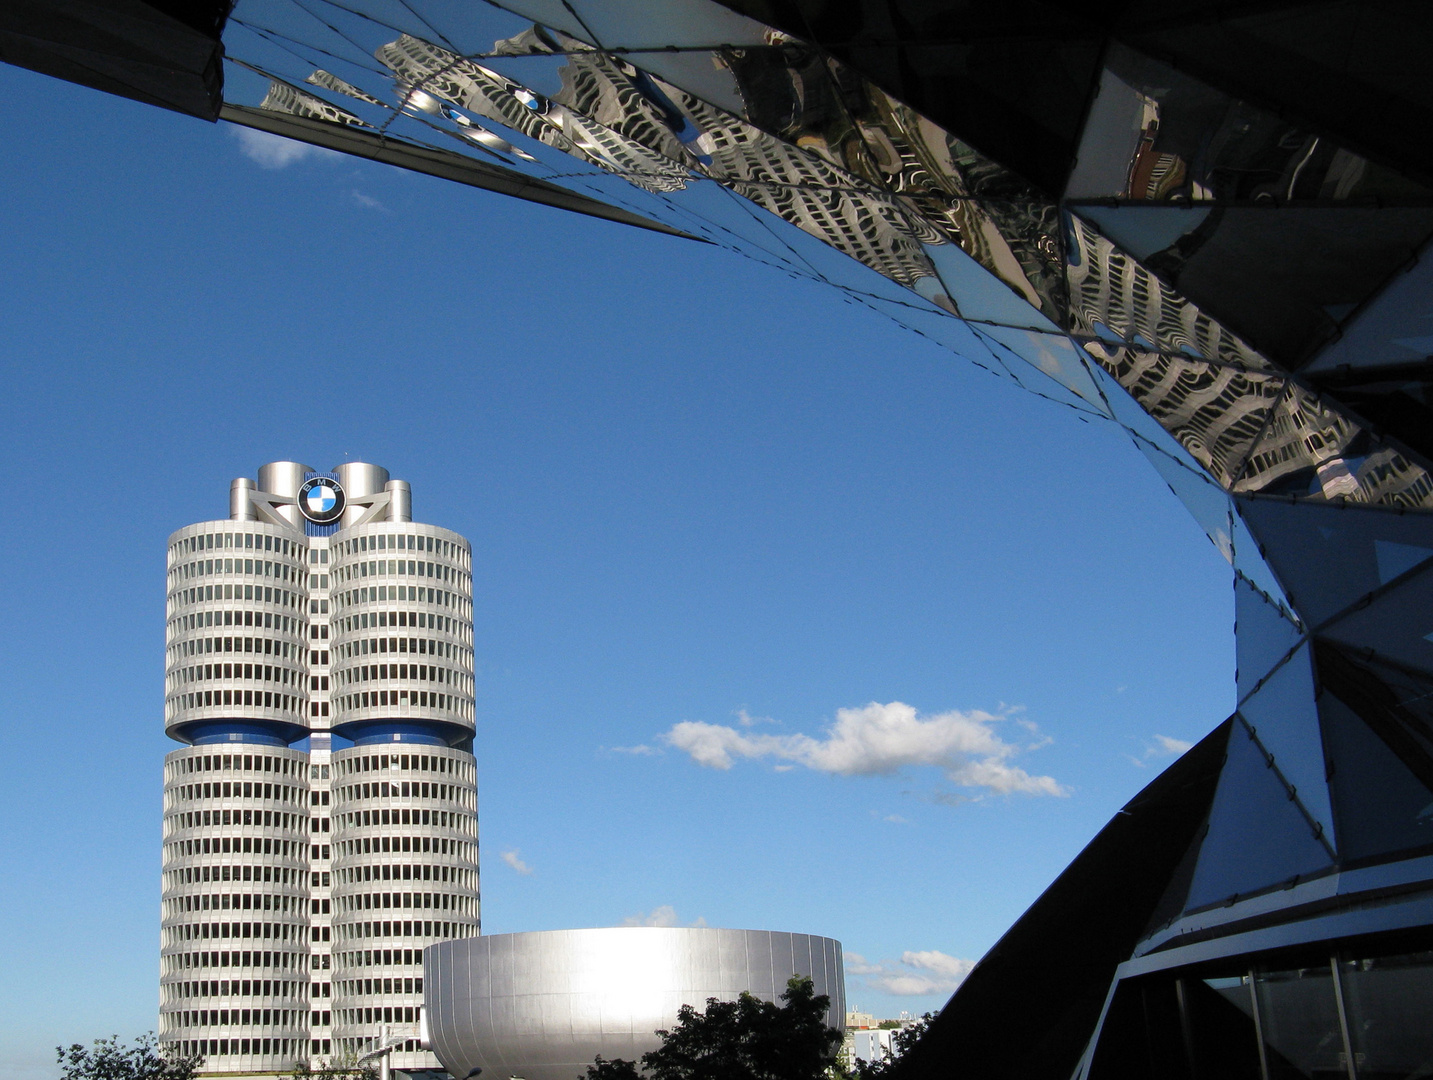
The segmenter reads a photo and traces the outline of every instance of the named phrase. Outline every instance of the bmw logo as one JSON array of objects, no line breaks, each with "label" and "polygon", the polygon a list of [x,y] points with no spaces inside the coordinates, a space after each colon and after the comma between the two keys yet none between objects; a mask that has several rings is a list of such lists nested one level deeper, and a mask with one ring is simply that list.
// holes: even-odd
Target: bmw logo
[{"label": "bmw logo", "polygon": [[301,513],[308,521],[321,525],[330,524],[338,520],[344,510],[346,499],[341,485],[334,479],[323,477],[312,477],[305,481],[298,492],[297,503]]}]

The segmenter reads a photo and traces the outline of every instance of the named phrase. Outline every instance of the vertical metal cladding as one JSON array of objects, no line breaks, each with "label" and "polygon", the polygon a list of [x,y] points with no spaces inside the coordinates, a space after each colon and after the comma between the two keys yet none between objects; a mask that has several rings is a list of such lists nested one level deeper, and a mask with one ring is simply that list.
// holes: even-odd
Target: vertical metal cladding
[{"label": "vertical metal cladding", "polygon": [[436,944],[426,952],[428,1027],[436,1056],[454,1077],[480,1067],[486,1075],[534,1080],[576,1080],[597,1056],[635,1060],[661,1045],[655,1031],[675,1027],[681,1005],[703,1008],[708,998],[732,1001],[744,990],[770,1002],[778,999],[792,976],[811,977],[815,994],[828,996],[827,1026],[843,1030],[846,1005],[841,943],[833,939],[797,933],[709,928],[622,927],[493,935]]},{"label": "vertical metal cladding", "polygon": [[248,741],[284,745],[302,736],[306,703],[304,641],[307,634],[304,569],[307,540],[295,532],[257,521],[211,521],[186,527],[171,535],[168,549],[165,714],[166,732],[181,742]]},{"label": "vertical metal cladding", "polygon": [[[415,1024],[423,999],[423,948],[439,941],[477,935],[480,927],[476,771],[471,753],[438,745],[388,742],[353,747],[334,753],[334,1037],[340,1053],[357,1054],[366,1049],[376,1025],[386,1023],[400,1032]],[[395,1054],[391,1065],[398,1068],[434,1067],[432,1056],[414,1043]]]},{"label": "vertical metal cladding", "polygon": [[185,1052],[224,1057],[232,1071],[277,1070],[308,1054],[309,945],[307,755],[285,748],[238,743],[184,748],[165,757],[162,877],[161,968],[159,1038]]},{"label": "vertical metal cladding", "polygon": [[351,462],[332,471],[347,498],[337,533],[309,537],[298,494],[316,471],[296,462],[273,462],[230,486],[230,519],[189,525],[170,536],[168,554],[165,722],[168,735],[187,746],[165,758],[160,1040],[186,1053],[204,1054],[207,1076],[290,1070],[298,1060],[316,1069],[375,1047],[382,1030],[403,1041],[390,1064],[410,1069],[436,1068],[436,1059],[418,1046],[417,1009],[422,999],[422,949],[435,941],[475,934],[479,927],[470,547],[460,534],[411,522],[411,491],[379,466]]},{"label": "vertical metal cladding", "polygon": [[[480,926],[475,763],[470,751],[474,722],[470,545],[449,530],[405,521],[412,503],[405,483],[385,481],[390,519],[346,528],[331,536],[331,694],[333,730],[356,745],[334,752],[334,1039],[340,1053],[356,1055],[369,1047],[375,1025],[388,1024],[400,1032],[416,1023],[423,992],[422,949],[437,941],[476,934]],[[418,1048],[416,1038],[392,1057],[394,1068],[434,1067],[432,1055]]]},{"label": "vertical metal cladding", "polygon": [[[377,522],[342,530],[329,539],[332,562],[332,661],[334,729],[362,743],[372,732],[436,739],[455,745],[472,735],[475,723],[472,643],[471,550],[462,536],[444,529],[413,523]],[[406,722],[412,730],[402,732],[391,725]]]}]

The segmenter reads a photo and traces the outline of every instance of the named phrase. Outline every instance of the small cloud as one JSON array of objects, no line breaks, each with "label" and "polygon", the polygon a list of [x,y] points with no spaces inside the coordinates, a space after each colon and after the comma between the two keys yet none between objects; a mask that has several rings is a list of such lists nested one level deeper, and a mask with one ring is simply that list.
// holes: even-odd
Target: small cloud
[{"label": "small cloud", "polygon": [[899,961],[870,962],[858,954],[846,953],[846,970],[848,974],[862,977],[868,987],[896,996],[950,995],[975,966],[975,961],[955,957],[936,950],[903,951]]},{"label": "small cloud", "polygon": [[794,770],[795,766],[787,764],[783,765],[777,765],[773,766],[773,771],[778,772],[788,772]]},{"label": "small cloud", "polygon": [[683,720],[660,737],[663,742],[688,754],[698,765],[723,771],[731,770],[736,759],[774,759],[822,772],[851,776],[895,775],[907,767],[933,766],[941,769],[952,783],[997,794],[1068,795],[1068,791],[1050,776],[1034,776],[1010,762],[1023,748],[1002,738],[996,726],[1009,716],[976,711],[921,715],[912,707],[898,701],[885,704],[873,702],[859,709],[838,709],[836,721],[818,738],[805,735],[752,734],[735,727]]},{"label": "small cloud", "polygon": [[754,717],[749,714],[745,708],[737,710],[736,716],[740,725],[747,728],[762,724],[776,724],[775,720],[769,717]]},{"label": "small cloud", "polygon": [[355,190],[351,190],[350,195],[354,203],[363,208],[377,210],[385,213],[389,212],[388,208],[379,200]]},{"label": "small cloud", "polygon": [[519,856],[519,851],[515,849],[500,853],[502,861],[519,874],[525,876],[533,874],[533,868],[522,860]]},{"label": "small cloud", "polygon": [[238,142],[241,153],[264,169],[277,170],[305,160],[335,157],[340,156],[334,151],[289,139],[272,133],[238,125],[229,127]]},{"label": "small cloud", "polygon": [[896,814],[887,814],[882,820],[888,823],[897,824],[909,824],[908,819]]},{"label": "small cloud", "polygon": [[1191,749],[1193,744],[1187,741],[1163,735],[1155,734],[1153,743],[1146,743],[1142,757],[1126,754],[1125,756],[1137,767],[1144,768],[1147,761],[1152,758],[1181,755]]},{"label": "small cloud", "polygon": [[1183,754],[1192,748],[1194,744],[1187,741],[1162,735],[1156,734],[1155,739],[1160,748],[1164,753],[1172,755]]},{"label": "small cloud", "polygon": [[974,966],[974,961],[957,958],[936,950],[906,951],[902,953],[901,962],[913,967],[951,978],[963,979]]},{"label": "small cloud", "polygon": [[847,951],[844,955],[844,967],[848,974],[862,975],[878,973],[883,970],[879,964],[869,964],[863,955]]},{"label": "small cloud", "polygon": [[640,912],[623,920],[621,926],[671,927],[683,926],[696,927],[704,927],[708,925],[704,918],[698,917],[695,921],[684,924],[679,920],[676,910],[672,905],[661,905],[648,913]]},{"label": "small cloud", "polygon": [[655,756],[660,755],[661,751],[651,746],[644,744],[640,744],[633,746],[619,746],[609,748],[610,752],[640,756]]}]

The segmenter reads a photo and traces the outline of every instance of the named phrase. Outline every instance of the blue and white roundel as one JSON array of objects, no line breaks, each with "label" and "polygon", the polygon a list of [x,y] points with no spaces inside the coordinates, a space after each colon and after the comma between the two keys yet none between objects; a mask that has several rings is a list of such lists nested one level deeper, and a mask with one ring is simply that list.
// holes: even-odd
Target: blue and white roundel
[{"label": "blue and white roundel", "polygon": [[306,504],[310,512],[321,515],[331,510],[337,503],[338,499],[336,491],[330,486],[325,484],[319,484],[310,489],[306,497]]},{"label": "blue and white roundel", "polygon": [[322,477],[312,477],[303,484],[298,494],[298,504],[301,512],[306,519],[317,524],[328,524],[338,519],[344,509],[345,497],[342,487],[333,479]]}]

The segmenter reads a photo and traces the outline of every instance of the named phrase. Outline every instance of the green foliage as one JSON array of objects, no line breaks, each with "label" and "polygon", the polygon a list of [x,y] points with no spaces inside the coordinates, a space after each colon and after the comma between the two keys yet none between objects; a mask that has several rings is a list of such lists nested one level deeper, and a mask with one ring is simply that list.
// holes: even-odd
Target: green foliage
[{"label": "green foliage", "polygon": [[588,1067],[586,1073],[586,1080],[639,1080],[640,1074],[634,1062],[619,1058],[610,1060],[604,1059],[600,1054],[595,1057],[594,1064]]},{"label": "green foliage", "polygon": [[160,1048],[154,1033],[150,1032],[135,1039],[133,1047],[122,1046],[118,1036],[96,1040],[89,1049],[78,1043],[56,1049],[62,1080],[191,1080],[203,1061],[202,1056],[186,1057],[165,1052]]},{"label": "green foliage", "polygon": [[920,1019],[905,1027],[892,1036],[894,1055],[878,1062],[869,1062],[857,1059],[850,1075],[855,1080],[885,1080],[892,1076],[897,1061],[916,1044],[925,1033],[936,1014],[932,1012],[926,1012]]},{"label": "green foliage", "polygon": [[[810,978],[792,978],[781,996],[782,1006],[742,993],[735,1002],[708,998],[704,1012],[684,1004],[676,1028],[657,1031],[663,1046],[643,1055],[641,1065],[649,1080],[825,1080],[835,1065],[841,1034],[824,1023],[830,998],[815,994]],[[636,1064],[621,1059],[599,1060],[587,1069],[586,1080],[638,1080]]]},{"label": "green foliage", "polygon": [[878,1030],[894,1030],[902,1027],[902,1021],[891,1019],[887,1019],[879,1022],[877,1026]]},{"label": "green foliage", "polygon": [[316,1070],[303,1061],[296,1062],[292,1070],[288,1075],[297,1080],[378,1080],[379,1070],[372,1063],[357,1064],[349,1060],[333,1060],[326,1066]]}]

